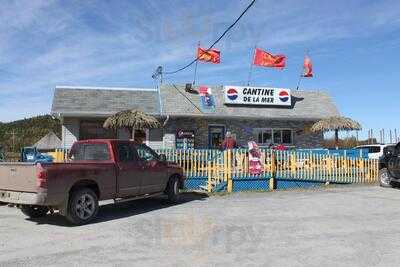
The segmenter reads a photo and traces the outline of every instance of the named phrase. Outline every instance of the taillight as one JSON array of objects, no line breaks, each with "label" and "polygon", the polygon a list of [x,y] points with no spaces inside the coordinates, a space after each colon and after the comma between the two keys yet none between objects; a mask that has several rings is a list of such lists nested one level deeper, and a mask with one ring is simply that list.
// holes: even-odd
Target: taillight
[{"label": "taillight", "polygon": [[47,171],[40,166],[38,166],[37,179],[37,186],[41,188],[47,188]]}]

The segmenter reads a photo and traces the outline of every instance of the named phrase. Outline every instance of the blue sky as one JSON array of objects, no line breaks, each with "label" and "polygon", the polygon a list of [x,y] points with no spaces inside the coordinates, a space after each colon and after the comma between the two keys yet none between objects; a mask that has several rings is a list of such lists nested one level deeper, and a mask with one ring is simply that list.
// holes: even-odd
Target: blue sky
[{"label": "blue sky", "polygon": [[[169,71],[181,66],[194,58],[195,47],[198,41],[207,46],[234,20],[250,1],[246,0],[196,1],[122,1],[79,1],[19,0],[17,1],[0,1],[0,121],[8,121],[36,115],[49,113],[54,87],[60,85],[144,87],[153,87],[152,73],[159,64]],[[315,78],[303,80],[301,87],[307,90],[319,89],[329,91],[342,114],[360,121],[365,128],[394,128],[400,126],[398,117],[400,92],[399,84],[400,40],[400,1],[315,1],[280,1],[258,0],[254,6],[217,47],[221,50],[222,60],[220,65],[199,64],[198,79],[201,84],[246,84],[251,53],[255,44],[273,53],[287,54],[287,68],[283,71],[261,68],[254,69],[253,84],[258,85],[292,88],[296,86],[304,54],[308,50],[314,65]],[[193,68],[167,78],[166,82],[185,83],[193,80]]]}]

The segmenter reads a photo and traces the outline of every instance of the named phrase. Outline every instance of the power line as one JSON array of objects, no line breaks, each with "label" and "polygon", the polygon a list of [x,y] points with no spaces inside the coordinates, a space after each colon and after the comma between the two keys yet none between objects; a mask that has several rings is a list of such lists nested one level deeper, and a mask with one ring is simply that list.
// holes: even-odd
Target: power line
[{"label": "power line", "polygon": [[[252,1],[240,15],[223,33],[205,52],[207,52],[213,48],[230,30],[234,27],[249,9],[253,6],[256,1],[257,0],[252,0]],[[171,75],[181,71],[189,67],[193,64],[198,61],[198,57],[196,57],[196,58],[186,65],[174,71],[168,72],[163,72],[163,74]]]}]

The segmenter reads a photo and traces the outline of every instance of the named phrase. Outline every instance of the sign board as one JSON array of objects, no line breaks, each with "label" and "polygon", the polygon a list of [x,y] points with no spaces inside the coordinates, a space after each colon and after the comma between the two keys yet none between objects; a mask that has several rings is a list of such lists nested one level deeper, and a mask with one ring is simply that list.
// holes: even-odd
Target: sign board
[{"label": "sign board", "polygon": [[184,130],[178,129],[176,135],[176,148],[179,149],[183,149],[194,148],[195,135],[194,131],[190,130]]},{"label": "sign board", "polygon": [[254,87],[228,86],[224,86],[224,100],[225,104],[234,105],[234,104],[245,105],[260,105],[283,106],[291,106],[291,94],[289,89],[278,88],[258,87]]}]

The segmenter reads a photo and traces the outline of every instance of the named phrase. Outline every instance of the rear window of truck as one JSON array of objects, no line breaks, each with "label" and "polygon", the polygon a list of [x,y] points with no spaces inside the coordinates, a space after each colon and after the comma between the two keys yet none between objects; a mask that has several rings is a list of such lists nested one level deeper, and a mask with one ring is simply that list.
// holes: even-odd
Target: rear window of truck
[{"label": "rear window of truck", "polygon": [[78,161],[89,160],[100,161],[109,160],[110,156],[108,146],[107,144],[95,143],[90,144],[80,143],[81,144],[76,144],[71,151],[70,157],[72,161]]}]

